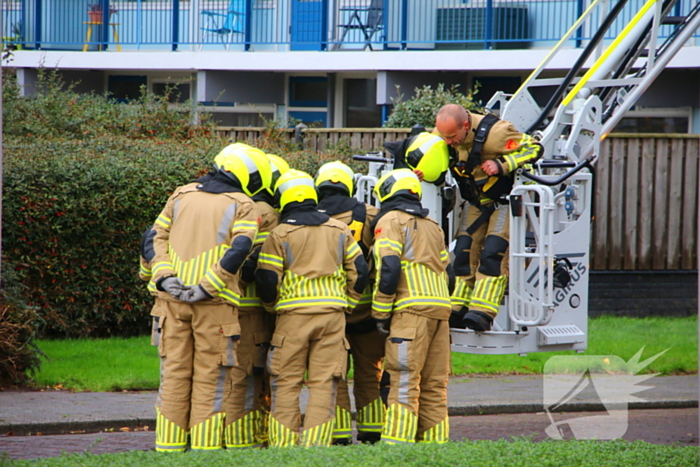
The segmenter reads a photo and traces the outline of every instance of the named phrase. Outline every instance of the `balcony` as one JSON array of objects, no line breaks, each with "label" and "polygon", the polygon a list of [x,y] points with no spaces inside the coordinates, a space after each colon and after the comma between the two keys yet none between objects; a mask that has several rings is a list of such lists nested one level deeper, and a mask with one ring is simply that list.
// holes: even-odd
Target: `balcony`
[{"label": "balcony", "polygon": [[[588,4],[587,0],[534,0],[530,1],[492,0],[2,0],[3,43],[25,50],[62,50],[111,52],[126,51],[281,51],[312,50],[325,51],[442,50],[550,48],[570,27]],[[608,35],[612,40],[644,2],[640,0],[630,0]],[[600,18],[596,18],[592,23],[583,25],[570,40],[570,47],[581,47],[595,31]],[[691,7],[693,0],[680,0],[674,8],[674,16],[683,16]]]}]

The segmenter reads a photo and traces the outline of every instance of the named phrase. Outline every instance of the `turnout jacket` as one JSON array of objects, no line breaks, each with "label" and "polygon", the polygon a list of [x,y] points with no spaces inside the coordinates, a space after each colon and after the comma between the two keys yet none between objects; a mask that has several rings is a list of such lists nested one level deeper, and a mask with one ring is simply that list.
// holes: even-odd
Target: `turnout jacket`
[{"label": "turnout jacket", "polygon": [[243,295],[240,302],[239,313],[258,312],[263,305],[258,295],[254,277],[254,272],[257,267],[260,252],[263,244],[268,237],[270,233],[280,222],[280,213],[265,201],[255,201],[255,206],[260,222],[259,229],[253,245],[253,251],[246,261],[241,272],[240,288]]},{"label": "turnout jacket", "polygon": [[200,286],[213,298],[205,302],[213,304],[227,303],[238,306],[240,298],[238,271],[249,253],[257,234],[259,220],[253,201],[243,193],[233,191],[214,193],[203,191],[200,183],[192,183],[175,189],[153,226],[156,232],[153,243],[155,256],[152,262],[152,281],[159,291],[158,297],[170,301],[179,301],[159,287],[160,281],[168,276],[177,276],[188,286]]},{"label": "turnout jacket", "polygon": [[439,320],[448,320],[451,311],[448,273],[449,255],[445,248],[442,229],[433,219],[398,210],[394,210],[385,214],[376,222],[374,251],[377,277],[372,304],[372,317],[381,320],[389,319],[392,313],[407,312]]},{"label": "turnout jacket", "polygon": [[[362,222],[358,222],[353,214],[354,209],[350,209],[342,212],[337,212],[330,206],[326,207],[323,199],[318,207],[319,212],[323,212],[347,225],[350,229],[354,238],[360,246],[369,264],[371,257],[370,251],[374,242],[373,234],[371,224],[379,211],[375,206],[364,203],[365,216]],[[357,305],[354,309],[351,314],[346,317],[348,323],[354,324],[371,318],[371,309],[373,280],[375,273],[370,266],[370,279]],[[335,197],[330,197],[328,201],[333,201]],[[344,197],[350,200],[354,200],[354,198]],[[358,206],[361,203],[357,201]]]},{"label": "turnout jacket", "polygon": [[[542,154],[542,146],[530,136],[517,131],[511,122],[499,119],[491,128],[481,149],[480,162],[473,167],[470,174],[474,179],[480,191],[480,201],[484,203],[497,199],[497,195],[509,193],[511,184],[509,175],[526,164],[535,162]],[[470,128],[462,144],[457,147],[458,157],[458,162],[467,162],[475,144],[475,138],[479,125],[486,116],[469,112]],[[497,164],[500,173],[495,176],[488,176],[481,168],[481,164],[489,160],[494,160]],[[453,163],[452,172],[458,179],[466,175],[459,172]],[[436,129],[432,133],[442,136]]]},{"label": "turnout jacket", "polygon": [[260,297],[267,310],[278,313],[302,313],[311,314],[350,310],[356,306],[367,282],[367,266],[361,250],[347,225],[317,212],[315,216],[323,216],[322,221],[315,225],[295,225],[295,219],[293,214],[272,230],[261,251],[255,276]]}]

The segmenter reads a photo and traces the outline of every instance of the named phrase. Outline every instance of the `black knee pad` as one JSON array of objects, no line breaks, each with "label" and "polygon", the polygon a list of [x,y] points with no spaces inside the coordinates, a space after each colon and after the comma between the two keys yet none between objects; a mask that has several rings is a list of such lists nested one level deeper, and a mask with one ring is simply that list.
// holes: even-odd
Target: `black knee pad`
[{"label": "black knee pad", "polygon": [[486,237],[481,254],[479,272],[485,275],[495,277],[501,275],[501,263],[504,255],[508,248],[509,242],[501,237],[491,235]]},{"label": "black knee pad", "polygon": [[454,267],[454,272],[456,276],[466,276],[470,274],[470,251],[473,240],[471,236],[463,235],[457,237],[454,251],[455,257],[453,265]]}]

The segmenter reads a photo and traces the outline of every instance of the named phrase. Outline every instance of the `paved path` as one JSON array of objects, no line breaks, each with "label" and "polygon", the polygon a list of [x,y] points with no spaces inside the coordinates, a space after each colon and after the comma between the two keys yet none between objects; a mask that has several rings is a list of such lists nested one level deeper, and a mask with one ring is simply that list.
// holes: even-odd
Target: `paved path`
[{"label": "paved path", "polygon": [[[147,426],[153,427],[155,422],[154,404],[156,397],[154,392],[91,393],[87,392],[75,393],[67,391],[43,391],[39,392],[7,391],[0,393],[0,434],[10,432],[21,435],[41,433],[45,435],[70,433],[75,431],[96,432],[127,427],[133,430]],[[464,377],[452,378],[448,387],[449,415],[475,415],[543,412],[543,377],[515,375],[494,377]],[[698,375],[654,377],[641,384],[648,388],[636,394],[636,399],[632,399],[628,406],[633,409],[682,408],[698,407]],[[567,404],[557,410],[566,412],[604,410],[595,391],[582,391]],[[610,376],[606,384],[613,387],[618,386],[617,376]],[[302,411],[306,402],[306,393],[302,392]]]},{"label": "paved path", "polygon": [[[58,456],[62,453],[88,452],[96,454],[123,452],[136,450],[147,451],[153,448],[155,436],[154,431],[126,432],[117,432],[107,433],[77,434],[38,436],[0,436],[0,452],[6,452],[10,458],[23,459]],[[628,428],[622,439],[630,441],[641,440],[655,444],[698,445],[698,408],[688,408],[686,409],[646,409],[629,411]],[[531,413],[527,414],[514,414],[467,416],[455,416],[450,418],[452,441],[473,440],[497,440],[523,436],[538,441],[548,439],[545,429],[551,422],[545,413]],[[606,415],[599,412],[572,412],[566,414],[566,418],[574,418]]]}]

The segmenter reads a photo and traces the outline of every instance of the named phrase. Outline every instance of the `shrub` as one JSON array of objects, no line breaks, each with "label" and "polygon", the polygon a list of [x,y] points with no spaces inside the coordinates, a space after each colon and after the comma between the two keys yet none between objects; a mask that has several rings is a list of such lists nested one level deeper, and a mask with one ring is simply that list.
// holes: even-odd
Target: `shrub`
[{"label": "shrub", "polygon": [[455,85],[446,90],[443,84],[439,84],[436,89],[427,86],[415,89],[415,95],[407,101],[403,101],[403,96],[400,92],[400,87],[397,86],[398,98],[392,98],[393,110],[383,126],[387,128],[408,128],[418,125],[432,128],[435,123],[435,115],[442,106],[453,103],[462,105],[467,110],[479,112],[483,111],[478,102],[474,101],[474,95],[478,94],[478,82],[474,88],[465,95],[459,92]]},{"label": "shrub", "polygon": [[[190,125],[190,117],[168,109],[158,96],[144,96],[134,103],[116,105],[99,96],[77,95],[52,73],[42,72],[36,96],[21,98],[13,80],[5,80],[4,118],[9,123],[5,137],[3,243],[3,256],[16,270],[18,279],[26,289],[27,305],[45,321],[44,337],[101,337],[113,335],[125,337],[143,334],[149,331],[149,312],[153,301],[138,277],[139,245],[142,233],[157,217],[171,192],[178,186],[191,181],[208,170],[216,153],[229,142],[217,137],[208,124]],[[255,144],[268,152],[281,155],[294,167],[313,174],[321,163],[337,159],[353,164],[349,146],[343,141],[317,154],[300,150],[270,122],[266,134]]]},{"label": "shrub", "polygon": [[28,305],[25,299],[27,288],[18,278],[13,268],[7,263],[3,261],[2,268],[3,287],[0,293],[2,300],[0,307],[0,388],[26,384],[31,376],[40,367],[42,354],[33,341],[41,323],[41,319],[37,313],[36,308]]}]

